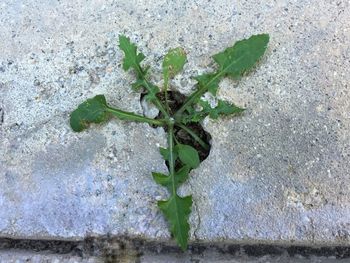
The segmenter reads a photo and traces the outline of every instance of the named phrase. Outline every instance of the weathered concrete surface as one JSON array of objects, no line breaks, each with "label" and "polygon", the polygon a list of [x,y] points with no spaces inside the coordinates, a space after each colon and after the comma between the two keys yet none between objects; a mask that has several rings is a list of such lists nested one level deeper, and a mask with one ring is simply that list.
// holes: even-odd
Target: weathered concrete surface
[{"label": "weathered concrete surface", "polygon": [[138,236],[154,239],[169,237],[166,223],[156,208],[155,201],[166,196],[166,192],[152,182],[150,172],[166,170],[156,146],[165,144],[164,132],[142,124],[128,123],[116,120],[80,134],[73,133],[68,126],[69,113],[83,100],[96,94],[105,93],[110,103],[125,109],[142,113],[138,95],[130,90],[131,75],[123,73],[120,67],[121,53],[116,47],[118,34],[125,33],[137,42],[148,58],[156,75],[155,80],[160,81],[159,70],[162,56],[168,48],[181,45],[188,51],[189,61],[184,73],[173,82],[175,87],[187,94],[195,83],[187,77],[206,70],[213,63],[209,56],[221,50],[237,40],[255,33],[268,32],[272,36],[269,50],[257,70],[237,83],[228,80],[222,81],[220,96],[248,108],[243,117],[205,122],[205,128],[213,135],[211,154],[192,175],[182,193],[193,193],[194,207],[191,222],[191,239],[211,241],[297,243],[314,244],[350,244],[350,96],[349,92],[350,68],[350,1],[226,1],[103,1],[15,1],[3,0],[0,5],[0,38],[0,236],[6,237],[82,239],[86,236],[103,234]]},{"label": "weathered concrete surface", "polygon": [[44,262],[63,263],[78,263],[82,262],[87,263],[114,263],[118,262],[125,263],[133,263],[137,262],[142,263],[190,263],[194,262],[203,263],[272,263],[346,263],[350,262],[348,259],[337,259],[334,257],[313,256],[309,257],[298,255],[290,257],[287,254],[278,256],[274,255],[254,256],[240,255],[235,256],[222,254],[215,251],[208,251],[199,255],[195,255],[179,253],[158,254],[156,253],[146,253],[140,257],[118,257],[111,261],[106,260],[106,257],[95,256],[81,257],[68,254],[64,255],[47,253],[40,252],[40,253],[17,250],[0,250],[0,263],[40,263]]},{"label": "weathered concrete surface", "polygon": [[69,254],[65,255],[45,253],[38,253],[19,250],[0,250],[0,263],[41,263],[46,262],[51,263],[78,263],[82,262],[87,263],[104,263],[104,258],[92,257],[84,258],[77,256],[73,256]]}]

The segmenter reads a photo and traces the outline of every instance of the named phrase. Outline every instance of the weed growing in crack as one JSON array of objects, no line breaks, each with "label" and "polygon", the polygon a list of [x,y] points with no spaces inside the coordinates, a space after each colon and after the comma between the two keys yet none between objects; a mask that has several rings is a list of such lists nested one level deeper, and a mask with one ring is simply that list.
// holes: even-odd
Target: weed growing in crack
[{"label": "weed growing in crack", "polygon": [[222,78],[227,77],[237,79],[254,66],[265,52],[270,37],[266,34],[259,34],[237,42],[232,46],[213,56],[214,61],[219,65],[213,72],[193,77],[197,82],[196,89],[190,96],[186,97],[170,89],[169,80],[182,71],[187,59],[185,51],[181,47],[169,50],[165,56],[162,64],[164,84],[161,88],[151,83],[148,77],[148,68],[141,64],[145,57],[127,37],[119,36],[119,47],[124,52],[123,67],[125,71],[132,69],[136,75],[136,81],[131,85],[134,90],[143,92],[146,99],[160,110],[159,116],[154,119],[133,113],[114,108],[108,105],[104,95],[98,95],[80,104],[77,109],[72,112],[70,118],[70,125],[74,131],[80,132],[87,128],[90,123],[102,123],[113,117],[123,120],[140,122],[144,122],[154,126],[164,127],[167,132],[167,138],[168,144],[167,148],[160,148],[160,152],[168,167],[169,173],[164,174],[153,171],[152,175],[155,182],[167,188],[170,195],[167,200],[158,201],[158,206],[169,223],[170,231],[172,235],[183,250],[187,249],[190,227],[188,221],[192,205],[192,196],[178,196],[177,191],[178,187],[187,180],[191,169],[197,168],[202,160],[208,156],[210,147],[208,143],[209,135],[198,125],[207,115],[214,120],[223,115],[239,114],[245,110],[231,103],[217,99],[217,103],[214,107],[202,97],[207,91],[215,97]]}]

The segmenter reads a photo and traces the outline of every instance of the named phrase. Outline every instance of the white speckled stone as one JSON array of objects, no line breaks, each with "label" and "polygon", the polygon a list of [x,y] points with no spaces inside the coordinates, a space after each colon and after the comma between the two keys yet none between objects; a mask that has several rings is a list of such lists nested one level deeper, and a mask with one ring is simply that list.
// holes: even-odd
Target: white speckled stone
[{"label": "white speckled stone", "polygon": [[98,257],[88,257],[84,258],[77,256],[73,256],[70,254],[65,255],[46,253],[38,253],[30,251],[18,250],[0,250],[0,263],[41,263],[45,262],[50,263],[82,263],[80,262],[87,263],[101,263],[105,262],[104,258]]},{"label": "white speckled stone", "polygon": [[208,70],[212,64],[211,55],[229,46],[236,40],[266,31],[272,38],[267,54],[256,69],[238,82],[223,80],[218,96],[249,109],[240,117],[204,122],[205,129],[212,134],[212,148],[209,157],[191,175],[191,179],[180,191],[193,194],[194,205],[191,220],[191,239],[210,241],[322,244],[349,244],[350,238],[350,46],[350,1],[294,1],[230,1],[226,0],[172,1],[94,1],[2,0],[0,6],[0,48],[0,237],[81,239],[90,235],[137,236],[152,239],[169,238],[166,222],[156,208],[156,200],[166,197],[166,192],[152,181],[150,172],[166,170],[157,147],[165,144],[165,133],[143,124],[129,123],[117,120],[79,134],[73,133],[69,127],[69,114],[80,102],[94,95],[104,93],[110,103],[126,110],[143,113],[138,94],[129,89],[134,76],[123,72],[120,66],[122,55],[117,46],[118,34],[124,33],[132,38],[146,55],[156,82],[160,81],[161,58],[167,49],[181,45],[187,50],[189,61],[184,70],[171,84],[187,95],[195,82],[188,77]]}]

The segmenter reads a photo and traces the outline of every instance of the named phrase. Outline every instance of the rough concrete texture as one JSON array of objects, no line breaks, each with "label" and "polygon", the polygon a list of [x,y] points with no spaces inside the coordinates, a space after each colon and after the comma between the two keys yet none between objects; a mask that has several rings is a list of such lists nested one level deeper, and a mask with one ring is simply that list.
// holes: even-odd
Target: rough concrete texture
[{"label": "rough concrete texture", "polygon": [[0,250],[0,263],[40,263],[44,262],[61,263],[81,263],[79,262],[90,263],[139,263],[190,263],[194,262],[199,263],[278,263],[346,263],[350,262],[350,259],[340,259],[330,256],[310,256],[306,257],[301,255],[289,256],[288,254],[278,255],[249,256],[244,254],[238,255],[228,255],[209,250],[204,253],[195,255],[184,253],[166,253],[162,254],[152,253],[146,253],[140,257],[128,256],[116,257],[112,260],[105,259],[107,257],[95,256],[85,256],[87,257],[74,256],[70,254],[55,254],[40,252],[41,253],[19,250]]},{"label": "rough concrete texture", "polygon": [[49,263],[82,263],[80,262],[87,263],[104,263],[103,258],[93,257],[84,258],[77,256],[73,256],[69,254],[65,255],[45,253],[40,253],[18,250],[0,250],[0,263],[44,263],[42,262]]},{"label": "rough concrete texture", "polygon": [[166,144],[164,131],[154,129],[145,124],[126,123],[117,119],[79,134],[73,133],[68,124],[69,113],[82,101],[96,94],[105,93],[110,104],[142,114],[139,95],[129,88],[134,76],[123,72],[120,66],[122,55],[117,46],[118,34],[124,33],[132,38],[146,55],[155,75],[154,80],[159,83],[161,59],[167,49],[181,45],[188,51],[189,61],[183,74],[174,80],[173,87],[188,95],[195,82],[188,77],[207,70],[212,64],[210,56],[238,40],[256,33],[267,32],[272,36],[267,54],[256,70],[238,82],[226,80],[221,83],[220,96],[248,109],[242,117],[204,122],[205,129],[212,134],[212,148],[209,157],[191,175],[190,181],[181,189],[182,193],[192,193],[194,202],[191,218],[191,239],[210,241],[319,244],[350,244],[350,95],[349,91],[350,71],[350,1],[277,0],[255,1],[202,0],[194,1],[82,1],[2,0],[0,6],[0,50],[0,237],[80,239],[90,235],[123,235],[157,239],[169,239],[167,225],[154,203],[166,196],[166,192],[151,180],[151,171],[162,171],[166,169],[156,147]]},{"label": "rough concrete texture", "polygon": [[78,256],[69,254],[57,254],[45,252],[35,252],[23,250],[0,250],[0,263],[40,263],[44,262],[61,263],[77,263],[81,262],[88,263],[162,263],[166,262],[169,263],[214,263],[212,262],[219,263],[349,263],[350,259],[338,259],[333,256],[317,256],[313,255],[309,256],[298,255],[290,256],[286,253],[281,255],[271,255],[251,256],[241,253],[234,255],[220,253],[214,250],[209,250],[199,254],[179,253],[157,253],[147,252],[140,256],[126,255],[114,257],[110,259],[104,256]]},{"label": "rough concrete texture", "polygon": [[346,263],[350,262],[349,259],[337,259],[334,257],[328,257],[314,256],[306,257],[298,255],[294,257],[291,257],[287,255],[276,256],[272,255],[256,256],[250,256],[240,255],[242,256],[223,255],[220,253],[213,252],[209,252],[202,255],[196,256],[192,256],[181,254],[177,254],[157,255],[151,254],[143,256],[139,259],[141,263],[165,263],[163,262],[172,263],[190,263],[194,262],[201,263],[263,263]]}]

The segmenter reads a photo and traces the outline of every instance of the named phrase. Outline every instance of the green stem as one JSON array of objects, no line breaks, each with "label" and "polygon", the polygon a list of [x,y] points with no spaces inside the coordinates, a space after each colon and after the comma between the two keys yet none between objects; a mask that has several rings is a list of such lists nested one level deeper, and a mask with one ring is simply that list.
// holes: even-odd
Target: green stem
[{"label": "green stem", "polygon": [[196,133],[189,128],[184,125],[180,123],[176,123],[175,125],[176,125],[185,131],[195,139],[205,150],[209,150],[209,145],[204,142]]},{"label": "green stem", "polygon": [[124,120],[128,120],[132,121],[143,122],[159,126],[165,126],[166,124],[166,120],[162,119],[153,119],[149,118],[130,112],[124,111],[110,107],[107,107],[107,111],[109,112],[118,118]]},{"label": "green stem", "polygon": [[[158,109],[162,112],[166,119],[170,117],[168,113],[163,106],[159,99],[157,97],[153,100],[152,101]],[[149,90],[151,89],[149,82],[145,79],[145,73],[142,68],[138,65],[137,66],[137,73],[138,77],[144,80],[145,82],[146,89]]]},{"label": "green stem", "polygon": [[[165,117],[166,118],[170,118],[169,114],[167,112],[164,108],[162,104],[158,99],[158,98],[155,99],[151,101],[155,104],[155,105],[162,113]],[[146,83],[148,83],[147,80]]]},{"label": "green stem", "polygon": [[180,144],[180,143],[177,139],[174,133],[174,139],[176,143],[176,144]]},{"label": "green stem", "polygon": [[164,74],[164,78],[163,76],[164,82],[164,89],[165,103],[167,112],[170,113],[170,109],[168,99],[168,92],[167,94],[169,82],[169,78],[167,74]]},{"label": "green stem", "polygon": [[225,71],[218,71],[213,78],[203,86],[198,89],[188,97],[180,108],[175,114],[175,119],[179,118],[189,105],[190,105],[200,97],[206,92],[207,92],[208,88],[212,82],[219,78],[223,75]]},{"label": "green stem", "polygon": [[169,124],[168,127],[168,139],[169,157],[169,176],[171,177],[172,183],[172,188],[171,186],[172,191],[172,195],[176,196],[175,177],[175,168],[174,149],[174,142],[173,138],[174,134],[173,124]]}]

